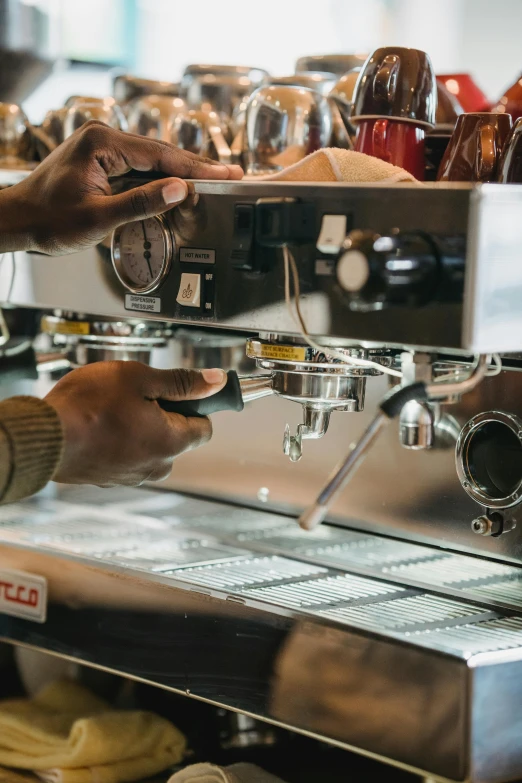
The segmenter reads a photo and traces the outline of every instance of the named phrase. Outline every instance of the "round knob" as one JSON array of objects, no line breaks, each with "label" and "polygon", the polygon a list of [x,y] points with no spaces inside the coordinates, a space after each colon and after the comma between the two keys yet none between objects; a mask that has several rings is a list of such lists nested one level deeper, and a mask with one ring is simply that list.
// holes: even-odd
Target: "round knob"
[{"label": "round knob", "polygon": [[348,236],[338,257],[336,268],[337,282],[347,297],[353,309],[377,309],[387,305],[419,306],[426,303],[435,293],[439,275],[439,260],[435,245],[426,235],[419,233],[398,233],[387,236],[381,236],[370,231],[352,231]]}]

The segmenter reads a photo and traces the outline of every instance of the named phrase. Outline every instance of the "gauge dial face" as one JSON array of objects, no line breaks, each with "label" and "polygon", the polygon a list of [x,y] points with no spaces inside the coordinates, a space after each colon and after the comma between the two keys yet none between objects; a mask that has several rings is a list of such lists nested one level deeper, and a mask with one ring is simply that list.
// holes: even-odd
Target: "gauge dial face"
[{"label": "gauge dial face", "polygon": [[172,255],[172,239],[170,231],[163,218],[155,217],[126,224],[115,231],[112,249],[112,257],[115,270],[121,282],[131,291],[141,293],[151,291],[159,286],[169,269]]}]

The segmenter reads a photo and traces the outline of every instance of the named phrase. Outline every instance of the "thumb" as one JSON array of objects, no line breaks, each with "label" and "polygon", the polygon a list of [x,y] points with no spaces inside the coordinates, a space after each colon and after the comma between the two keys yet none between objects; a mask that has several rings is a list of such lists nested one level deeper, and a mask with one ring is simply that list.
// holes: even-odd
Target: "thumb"
[{"label": "thumb", "polygon": [[172,208],[186,199],[188,194],[188,187],[184,180],[176,178],[167,178],[153,181],[128,191],[107,198],[112,224],[116,227],[125,222],[140,220],[160,214]]},{"label": "thumb", "polygon": [[149,399],[162,399],[176,401],[205,398],[217,393],[227,383],[227,375],[223,369],[206,369],[201,371],[181,369],[161,370],[150,368],[147,384],[146,395]]}]

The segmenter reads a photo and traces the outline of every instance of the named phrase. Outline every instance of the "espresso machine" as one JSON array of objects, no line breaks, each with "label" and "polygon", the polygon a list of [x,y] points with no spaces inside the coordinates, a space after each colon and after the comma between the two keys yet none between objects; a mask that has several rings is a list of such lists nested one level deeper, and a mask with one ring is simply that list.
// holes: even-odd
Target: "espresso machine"
[{"label": "espresso machine", "polygon": [[[184,413],[212,413],[214,440],[206,447],[178,459],[166,484],[137,488],[50,487],[38,497],[0,510],[0,638],[43,651],[145,682],[382,760],[430,780],[500,783],[522,778],[522,428],[521,187],[493,185],[367,185],[197,181],[191,219],[172,213],[123,226],[96,248],[58,259],[20,252],[0,263],[0,301],[39,313],[36,380],[23,381],[22,392],[40,394],[68,367],[115,356],[175,367],[182,335],[195,334],[235,347],[222,364],[230,373],[225,391]],[[129,175],[116,185],[119,189],[139,185],[141,175]],[[4,382],[3,396],[20,391]]]}]

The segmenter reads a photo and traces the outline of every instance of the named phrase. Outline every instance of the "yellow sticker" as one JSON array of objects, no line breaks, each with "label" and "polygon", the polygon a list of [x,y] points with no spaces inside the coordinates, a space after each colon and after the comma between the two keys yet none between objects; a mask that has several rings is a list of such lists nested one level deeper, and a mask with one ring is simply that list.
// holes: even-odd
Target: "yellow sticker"
[{"label": "yellow sticker", "polygon": [[90,324],[87,322],[62,321],[55,323],[46,320],[45,325],[46,332],[51,334],[76,335],[90,335]]},{"label": "yellow sticker", "polygon": [[247,348],[249,354],[259,358],[302,362],[306,360],[306,348],[290,345],[286,345],[254,343],[249,340]]}]

